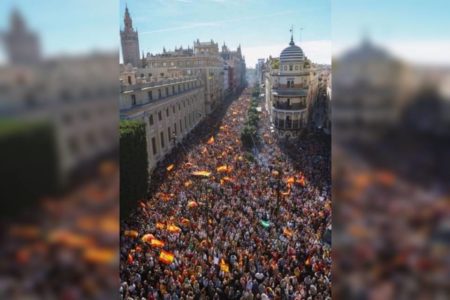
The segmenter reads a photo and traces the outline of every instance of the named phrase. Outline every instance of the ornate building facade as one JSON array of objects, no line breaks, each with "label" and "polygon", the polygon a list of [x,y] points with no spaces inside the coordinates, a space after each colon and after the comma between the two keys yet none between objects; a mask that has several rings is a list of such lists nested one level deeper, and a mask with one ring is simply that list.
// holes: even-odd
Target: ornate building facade
[{"label": "ornate building facade", "polygon": [[142,69],[134,68],[130,65],[122,66],[121,77],[120,111],[121,119],[140,120],[146,124],[146,131],[148,162],[148,166],[150,173],[158,164],[173,148],[179,142],[205,117],[204,87],[202,82],[197,76],[188,76],[168,70],[159,69],[164,75],[163,77],[156,75],[141,77]]},{"label": "ornate building facade", "polygon": [[240,44],[236,51],[232,51],[223,43],[222,50],[220,54],[227,66],[228,72],[228,78],[229,88],[232,93],[236,93],[246,86],[246,70],[245,57],[242,56],[241,48]]},{"label": "ornate building facade", "polygon": [[312,63],[304,54],[303,50],[295,44],[292,36],[289,46],[282,51],[279,59],[272,59],[268,61],[265,82],[267,107],[270,114],[270,118],[280,137],[296,137],[308,124],[308,117],[310,109],[310,105],[317,91],[317,78]]},{"label": "ornate building facade", "polygon": [[120,31],[122,51],[122,55],[123,63],[126,64],[130,63],[132,65],[136,67],[141,67],[141,61],[139,55],[139,44],[138,31],[133,28],[132,19],[129,13],[128,6],[126,8],[124,19],[124,29]]},{"label": "ornate building facade", "polygon": [[201,42],[198,40],[194,42],[194,47],[185,49],[181,47],[177,48],[173,51],[166,51],[164,48],[162,53],[154,55],[147,52],[145,59],[146,66],[138,70],[145,77],[150,75],[154,77],[154,70],[161,69],[165,69],[167,73],[161,72],[157,72],[161,75],[176,72],[185,76],[194,76],[198,78],[204,89],[204,99],[205,103],[204,108],[204,114],[210,114],[224,98],[224,69],[223,62],[218,50],[218,44],[212,40],[209,42]]}]

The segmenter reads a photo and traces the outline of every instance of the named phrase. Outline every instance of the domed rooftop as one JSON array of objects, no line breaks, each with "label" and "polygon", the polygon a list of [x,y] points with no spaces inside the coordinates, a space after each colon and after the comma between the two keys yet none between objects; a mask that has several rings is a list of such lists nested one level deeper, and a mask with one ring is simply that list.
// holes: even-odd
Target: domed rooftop
[{"label": "domed rooftop", "polygon": [[289,47],[285,48],[281,53],[280,58],[281,63],[286,62],[293,62],[297,61],[304,60],[305,57],[302,49],[294,43],[292,36],[291,38],[291,43],[290,41]]}]

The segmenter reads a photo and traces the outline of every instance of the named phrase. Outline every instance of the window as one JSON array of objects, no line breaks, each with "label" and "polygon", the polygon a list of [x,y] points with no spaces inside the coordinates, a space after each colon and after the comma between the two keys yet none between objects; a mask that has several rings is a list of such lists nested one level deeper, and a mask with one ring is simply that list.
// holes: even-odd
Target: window
[{"label": "window", "polygon": [[169,117],[169,110],[170,109],[166,108],[166,116]]},{"label": "window", "polygon": [[149,91],[148,94],[148,100],[151,101],[153,100],[153,95],[152,91]]},{"label": "window", "polygon": [[128,84],[130,84],[131,86],[132,82],[131,76],[128,76]]},{"label": "window", "polygon": [[177,134],[177,125],[178,124],[174,123],[174,131],[175,137]]},{"label": "window", "polygon": [[183,131],[182,122],[180,118],[179,123],[180,129],[180,133],[184,132]]},{"label": "window", "polygon": [[162,95],[161,94],[161,89],[158,89],[158,99],[160,99]]},{"label": "window", "polygon": [[179,102],[178,104],[178,110],[180,111],[181,110],[181,106]]},{"label": "window", "polygon": [[166,97],[169,96],[169,89],[167,86],[165,89],[165,95]]},{"label": "window", "polygon": [[160,110],[158,113],[158,117],[159,121],[162,121],[162,114]]},{"label": "window", "polygon": [[151,127],[154,123],[153,117],[152,113],[149,117],[149,124]]},{"label": "window", "polygon": [[295,70],[298,70],[298,65],[296,65],[295,68]]},{"label": "window", "polygon": [[172,106],[172,110],[174,114],[175,112],[175,106]]},{"label": "window", "polygon": [[286,72],[287,70],[287,66],[285,64],[284,69]]},{"label": "window", "polygon": [[185,128],[187,128],[188,127],[187,122],[187,116],[184,117],[185,124]]},{"label": "window", "polygon": [[131,101],[133,106],[136,105],[136,97],[133,93],[133,95],[131,95]]},{"label": "window", "polygon": [[164,133],[162,132],[160,132],[161,146],[161,148],[164,148],[165,147],[164,138]]},{"label": "window", "polygon": [[171,127],[169,125],[168,130],[168,135],[169,143],[172,137]]},{"label": "window", "polygon": [[148,77],[152,77],[152,73],[148,73]]},{"label": "window", "polygon": [[172,86],[172,94],[175,94],[175,86]]},{"label": "window", "polygon": [[156,155],[157,153],[156,141],[155,137],[152,137],[152,147],[153,155]]},{"label": "window", "polygon": [[293,71],[293,65],[289,65],[289,71]]}]

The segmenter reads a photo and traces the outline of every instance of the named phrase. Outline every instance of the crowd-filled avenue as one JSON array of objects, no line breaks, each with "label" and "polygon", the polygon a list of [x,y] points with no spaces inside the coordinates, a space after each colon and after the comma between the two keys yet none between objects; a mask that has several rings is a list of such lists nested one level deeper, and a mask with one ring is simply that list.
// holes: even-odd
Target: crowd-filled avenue
[{"label": "crowd-filled avenue", "polygon": [[195,129],[168,159],[156,169],[152,176],[150,199],[143,199],[121,225],[121,236],[120,291],[122,299],[331,299],[331,240],[330,141],[318,135],[308,134],[296,141],[279,140],[271,130],[264,101],[258,102],[261,109],[258,134],[260,138],[259,146],[247,153],[241,143],[240,134],[251,100],[250,88],[233,101],[225,103]]}]

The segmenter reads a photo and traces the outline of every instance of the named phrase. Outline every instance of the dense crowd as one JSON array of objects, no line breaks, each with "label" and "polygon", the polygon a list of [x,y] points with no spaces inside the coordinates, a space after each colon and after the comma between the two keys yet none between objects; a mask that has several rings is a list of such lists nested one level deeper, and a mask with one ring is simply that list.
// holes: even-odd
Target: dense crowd
[{"label": "dense crowd", "polygon": [[0,225],[0,240],[0,299],[114,299],[117,295],[118,282],[117,275],[119,238],[119,206],[117,201],[119,197],[119,171],[115,162],[106,162],[100,165],[98,174],[60,195],[43,198],[32,207],[28,207],[12,220],[3,219]]},{"label": "dense crowd", "polygon": [[180,148],[179,155],[168,159],[153,175],[154,188],[149,199],[141,201],[137,208],[121,226],[120,292],[122,299],[331,299],[331,262],[330,247],[331,215],[329,150],[320,150],[328,145],[312,138],[285,148],[280,147],[269,126],[267,112],[262,109],[260,126],[261,146],[250,154],[243,150],[239,136],[250,101],[250,93],[246,90],[239,98],[223,108],[224,116],[219,120],[212,117],[199,127]]}]

